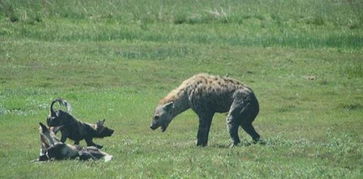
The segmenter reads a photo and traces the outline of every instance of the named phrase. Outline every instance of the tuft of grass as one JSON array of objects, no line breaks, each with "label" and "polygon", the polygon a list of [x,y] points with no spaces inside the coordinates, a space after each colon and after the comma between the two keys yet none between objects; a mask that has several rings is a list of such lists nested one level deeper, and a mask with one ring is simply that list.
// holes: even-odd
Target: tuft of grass
[{"label": "tuft of grass", "polygon": [[348,77],[353,78],[362,78],[363,76],[363,69],[362,64],[349,64],[351,65],[346,65],[343,70],[344,74],[346,74]]}]

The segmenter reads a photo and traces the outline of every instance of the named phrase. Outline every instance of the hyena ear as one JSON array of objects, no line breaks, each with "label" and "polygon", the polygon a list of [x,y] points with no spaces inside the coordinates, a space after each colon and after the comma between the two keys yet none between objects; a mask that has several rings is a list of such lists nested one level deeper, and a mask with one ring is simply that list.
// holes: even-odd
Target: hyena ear
[{"label": "hyena ear", "polygon": [[167,111],[169,111],[174,108],[174,102],[170,102],[166,104],[165,104],[163,108]]}]

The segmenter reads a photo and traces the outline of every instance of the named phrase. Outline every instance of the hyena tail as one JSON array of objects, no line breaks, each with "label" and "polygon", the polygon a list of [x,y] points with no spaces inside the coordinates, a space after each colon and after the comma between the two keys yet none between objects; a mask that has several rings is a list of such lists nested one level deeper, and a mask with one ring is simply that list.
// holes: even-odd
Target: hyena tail
[{"label": "hyena tail", "polygon": [[70,113],[72,109],[70,103],[69,103],[65,100],[60,98],[56,98],[58,99],[53,100],[50,107],[51,116],[55,116],[56,115],[54,109],[53,110],[53,105],[57,102],[61,105],[67,108],[67,112],[69,112]]}]

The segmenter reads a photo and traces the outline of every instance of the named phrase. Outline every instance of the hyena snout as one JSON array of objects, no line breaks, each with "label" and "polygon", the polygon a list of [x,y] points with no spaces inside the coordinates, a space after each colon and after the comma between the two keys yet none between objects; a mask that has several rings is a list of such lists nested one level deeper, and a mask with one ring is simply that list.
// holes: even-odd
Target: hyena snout
[{"label": "hyena snout", "polygon": [[161,127],[161,131],[164,132],[165,132],[166,128],[167,128],[169,123],[166,121],[157,120],[153,121],[150,127],[153,131],[154,130],[160,127]]},{"label": "hyena snout", "polygon": [[154,130],[158,128],[160,126],[157,121],[153,121],[150,126],[151,129]]}]

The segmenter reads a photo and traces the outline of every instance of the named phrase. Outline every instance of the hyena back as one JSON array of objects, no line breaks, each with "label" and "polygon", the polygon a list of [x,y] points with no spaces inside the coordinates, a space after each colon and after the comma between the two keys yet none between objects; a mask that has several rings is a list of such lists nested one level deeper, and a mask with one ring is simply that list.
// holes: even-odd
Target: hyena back
[{"label": "hyena back", "polygon": [[255,130],[252,124],[256,117],[259,111],[259,105],[256,97],[251,88],[232,78],[216,76],[205,74],[197,74],[186,80],[177,88],[172,91],[165,97],[161,99],[155,110],[150,128],[154,130],[161,126],[162,131],[164,132],[174,117],[190,108],[199,116],[199,127],[197,135],[197,146],[206,146],[208,142],[208,136],[212,120],[215,113],[220,113],[229,112],[226,120],[228,130],[234,146],[241,142],[238,135],[238,129],[240,125],[251,137],[254,141],[258,141],[260,139],[260,135]]}]

